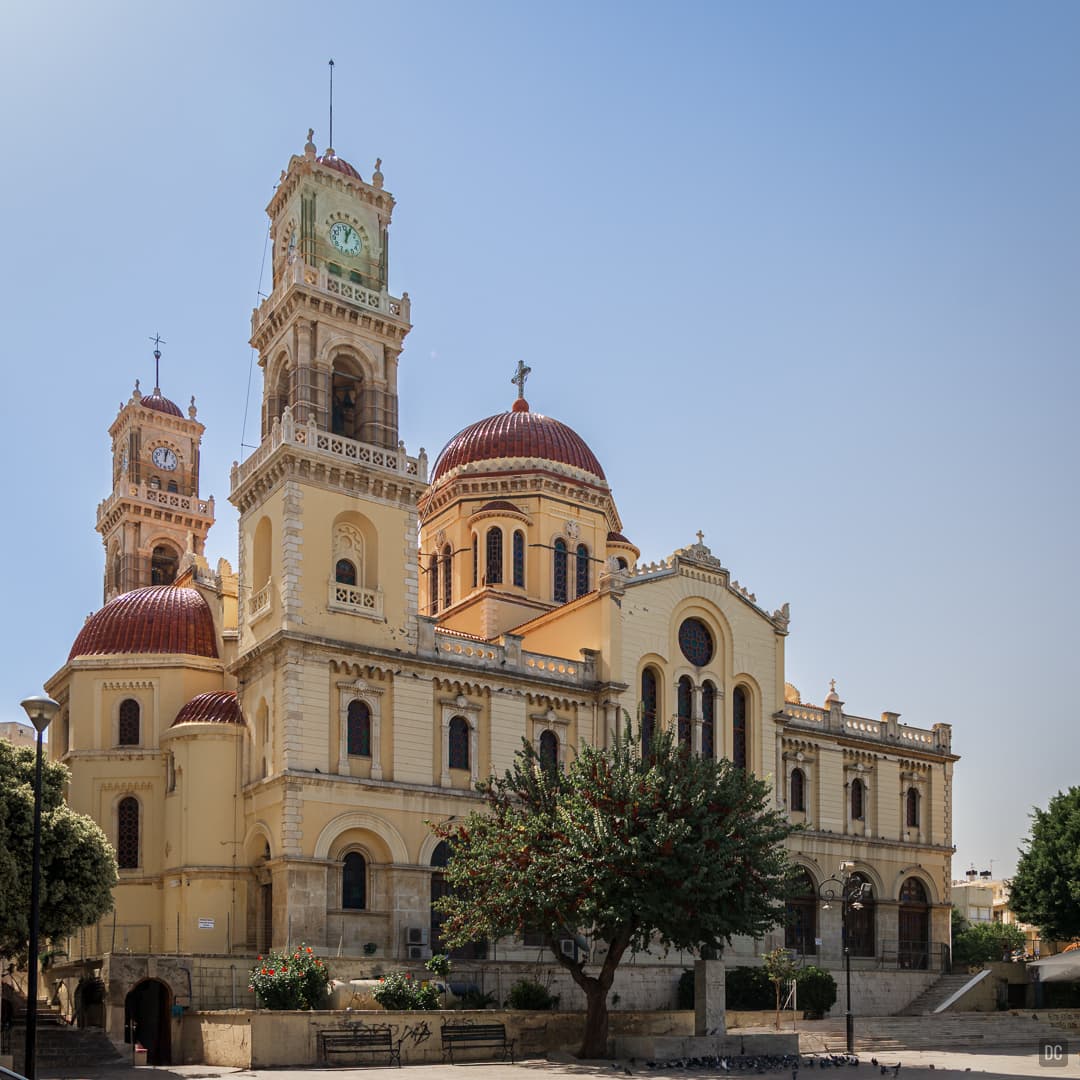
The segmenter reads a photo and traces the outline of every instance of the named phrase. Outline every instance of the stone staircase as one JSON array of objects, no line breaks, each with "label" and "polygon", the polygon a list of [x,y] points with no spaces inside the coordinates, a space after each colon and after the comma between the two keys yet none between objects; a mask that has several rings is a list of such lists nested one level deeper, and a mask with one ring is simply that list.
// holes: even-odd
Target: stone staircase
[{"label": "stone staircase", "polygon": [[[36,1031],[36,1057],[38,1074],[46,1076],[53,1072],[86,1069],[88,1075],[94,1075],[94,1070],[102,1066],[130,1064],[130,1058],[121,1054],[102,1029],[96,1028],[79,1028],[68,1025],[55,1007],[39,1002]],[[25,1060],[25,1011],[18,1010],[14,1019],[11,1050],[16,1071],[22,1070]]]},{"label": "stone staircase", "polygon": [[[979,1049],[988,1051],[1015,1047],[1034,1052],[1038,1039],[1060,1039],[1065,1032],[1027,1014],[1003,1012],[989,1013],[945,1012],[931,1015],[879,1017],[855,1017],[855,1051],[864,1054],[905,1050],[948,1050]],[[841,1015],[820,1021],[803,1021],[799,1023],[800,1047],[804,1053],[844,1050],[845,1042],[845,1017]]]},{"label": "stone staircase", "polygon": [[936,1009],[956,993],[975,980],[976,976],[969,973],[943,975],[935,982],[920,994],[897,1014],[901,1016],[918,1016],[934,1013]]}]

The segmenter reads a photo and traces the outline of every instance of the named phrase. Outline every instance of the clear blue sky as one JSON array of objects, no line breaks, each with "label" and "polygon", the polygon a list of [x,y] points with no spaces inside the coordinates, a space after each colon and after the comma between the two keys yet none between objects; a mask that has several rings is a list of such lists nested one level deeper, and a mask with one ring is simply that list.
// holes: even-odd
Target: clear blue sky
[{"label": "clear blue sky", "polygon": [[[61,665],[85,615],[100,605],[103,555],[92,521],[110,482],[107,428],[137,378],[152,386],[151,334],[165,337],[162,390],[183,405],[195,393],[206,427],[202,493],[219,497],[210,555],[236,558],[227,465],[240,455],[251,357],[247,343],[266,233],[265,207],[280,171],[314,125],[320,151],[327,143],[327,58],[336,59],[335,149],[368,174],[377,155],[398,206],[392,233],[391,288],[412,295],[414,324],[400,370],[402,438],[433,453],[464,424],[509,407],[515,361],[531,364],[530,402],[579,430],[604,463],[629,535],[652,560],[706,532],[706,542],[767,607],[792,602],[787,675],[815,703],[834,676],[850,711],[873,717],[888,708],[915,725],[954,724],[956,877],[969,865],[1010,873],[1030,808],[1076,780],[1080,741],[1071,708],[1077,640],[1077,346],[1080,336],[1080,5],[1073,3],[326,3],[34,3],[7,6],[0,41],[2,132],[4,424],[8,449],[6,639],[0,663],[0,720],[21,718],[17,703]],[[256,369],[245,439],[256,438],[260,376]]]}]

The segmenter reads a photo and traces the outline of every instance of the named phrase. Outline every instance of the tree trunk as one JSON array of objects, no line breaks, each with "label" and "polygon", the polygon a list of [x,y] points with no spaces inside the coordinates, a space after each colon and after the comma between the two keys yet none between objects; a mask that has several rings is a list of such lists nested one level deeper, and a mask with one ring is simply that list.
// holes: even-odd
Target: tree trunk
[{"label": "tree trunk", "polygon": [[584,1035],[577,1056],[584,1059],[606,1058],[608,1053],[608,1014],[607,999],[619,962],[629,944],[629,933],[623,932],[608,943],[608,951],[598,976],[593,977],[584,973],[583,964],[577,963],[562,954],[556,941],[550,938],[548,943],[559,963],[569,971],[573,979],[586,995],[587,1006]]}]

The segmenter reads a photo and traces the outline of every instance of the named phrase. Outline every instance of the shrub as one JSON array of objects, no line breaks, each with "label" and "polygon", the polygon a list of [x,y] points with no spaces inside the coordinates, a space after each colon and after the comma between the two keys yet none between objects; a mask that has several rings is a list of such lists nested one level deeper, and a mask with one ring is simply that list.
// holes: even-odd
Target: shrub
[{"label": "shrub", "polygon": [[808,966],[798,970],[796,974],[798,1007],[806,1012],[807,1018],[820,1019],[829,1011],[837,999],[837,986],[834,977],[828,972],[815,966]]},{"label": "shrub", "polygon": [[776,1001],[774,988],[764,968],[758,967],[737,967],[727,969],[725,974],[726,1008],[730,1010],[772,1010]]},{"label": "shrub", "polygon": [[451,961],[448,955],[440,953],[435,954],[425,962],[426,969],[441,978],[446,979],[449,975],[451,968]]},{"label": "shrub", "polygon": [[685,969],[680,977],[677,988],[677,1008],[681,1010],[691,1010],[695,1008],[695,973],[693,969]]},{"label": "shrub", "polygon": [[532,979],[521,979],[511,987],[507,1001],[510,1008],[521,1010],[550,1010],[557,1004],[558,998],[550,994],[547,987]]},{"label": "shrub", "polygon": [[322,960],[315,956],[311,947],[302,944],[293,952],[273,952],[259,958],[249,977],[249,989],[255,992],[262,1007],[278,1010],[317,1009],[322,1008],[329,993],[330,973]]},{"label": "shrub", "polygon": [[398,971],[379,978],[379,985],[371,996],[387,1011],[436,1010],[439,1005],[439,991],[432,983],[416,981],[410,973]]}]

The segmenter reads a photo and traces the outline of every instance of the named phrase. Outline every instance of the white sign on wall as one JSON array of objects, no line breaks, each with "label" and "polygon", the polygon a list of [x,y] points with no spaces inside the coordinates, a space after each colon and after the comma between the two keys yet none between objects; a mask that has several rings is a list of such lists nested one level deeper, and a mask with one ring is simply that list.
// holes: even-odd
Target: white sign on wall
[{"label": "white sign on wall", "polygon": [[198,920],[198,929],[214,929],[215,925],[215,919],[211,917],[200,917]]}]

